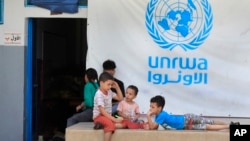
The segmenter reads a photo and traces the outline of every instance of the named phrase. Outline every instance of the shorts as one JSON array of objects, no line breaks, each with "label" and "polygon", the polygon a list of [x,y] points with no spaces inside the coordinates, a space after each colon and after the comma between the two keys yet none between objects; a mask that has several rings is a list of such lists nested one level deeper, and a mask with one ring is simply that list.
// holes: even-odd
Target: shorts
[{"label": "shorts", "polygon": [[209,124],[214,124],[214,120],[205,118],[198,115],[192,114],[186,114],[184,115],[185,121],[185,129],[192,130],[206,130],[206,125]]},{"label": "shorts", "polygon": [[98,122],[104,126],[104,132],[114,132],[115,130],[115,123],[113,121],[106,117],[101,115],[98,116],[94,119],[94,123],[97,123]]},{"label": "shorts", "polygon": [[121,121],[123,122],[121,123],[124,128],[133,129],[143,129],[143,124],[145,123],[138,122],[134,121],[136,122],[128,120],[124,119],[126,120]]}]

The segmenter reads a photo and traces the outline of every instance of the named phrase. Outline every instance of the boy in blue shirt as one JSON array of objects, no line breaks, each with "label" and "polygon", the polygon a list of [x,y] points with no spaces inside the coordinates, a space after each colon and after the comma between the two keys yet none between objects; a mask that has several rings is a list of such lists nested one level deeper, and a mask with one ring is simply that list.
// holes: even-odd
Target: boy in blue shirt
[{"label": "boy in blue shirt", "polygon": [[[205,118],[198,115],[192,114],[176,115],[172,115],[165,111],[163,111],[163,109],[165,105],[165,101],[164,97],[158,95],[150,99],[150,109],[147,113],[147,115],[148,125],[150,130],[157,129],[158,129],[159,124],[165,128],[166,126],[179,130],[185,130],[183,129],[190,130],[218,130],[229,129],[230,125],[223,122]],[[241,124],[238,122],[231,122],[231,124],[237,125]],[[152,121],[151,116],[152,116],[155,115],[155,121]]]}]

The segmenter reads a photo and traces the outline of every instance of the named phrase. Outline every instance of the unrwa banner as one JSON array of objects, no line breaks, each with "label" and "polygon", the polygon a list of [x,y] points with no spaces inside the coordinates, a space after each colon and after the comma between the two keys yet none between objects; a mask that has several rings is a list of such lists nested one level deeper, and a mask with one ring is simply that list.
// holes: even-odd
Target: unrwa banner
[{"label": "unrwa banner", "polygon": [[247,18],[250,13],[249,5],[250,1],[246,0],[237,1],[233,0],[168,0],[91,0],[88,4],[88,22],[87,33],[88,47],[86,67],[93,67],[97,69],[99,74],[102,72],[102,63],[107,59],[113,59],[116,63],[117,67],[115,76],[123,81],[126,87],[131,84],[138,86],[139,90],[138,97],[134,100],[139,104],[141,113],[146,113],[149,108],[149,104],[150,98],[156,95],[163,95],[167,101],[164,109],[174,114],[195,113],[210,116],[219,116],[250,117],[250,113],[246,112],[250,105],[249,87],[250,81],[250,64],[249,59],[250,35],[249,31],[250,19]]}]

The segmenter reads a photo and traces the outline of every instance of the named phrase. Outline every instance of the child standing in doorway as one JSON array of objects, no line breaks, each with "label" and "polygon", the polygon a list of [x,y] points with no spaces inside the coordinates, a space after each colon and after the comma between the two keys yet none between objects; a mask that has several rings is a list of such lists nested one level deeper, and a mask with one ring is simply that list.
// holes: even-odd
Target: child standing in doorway
[{"label": "child standing in doorway", "polygon": [[[99,80],[99,84],[100,86],[95,95],[94,100],[93,118],[95,126],[94,125],[94,129],[99,129],[103,128],[104,132],[104,141],[111,141],[111,139],[112,135],[115,130],[115,124],[120,122],[124,119],[120,117],[118,118],[116,118],[112,116],[112,99],[118,100],[119,101],[123,100],[123,96],[118,84],[114,81],[114,77],[110,74],[108,72],[104,72],[100,75]],[[111,89],[111,88],[115,88],[117,93],[114,93]]]}]

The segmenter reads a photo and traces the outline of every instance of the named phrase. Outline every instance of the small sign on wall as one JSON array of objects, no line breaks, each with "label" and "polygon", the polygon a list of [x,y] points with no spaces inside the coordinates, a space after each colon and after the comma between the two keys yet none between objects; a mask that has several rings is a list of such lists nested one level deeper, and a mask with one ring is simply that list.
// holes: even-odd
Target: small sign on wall
[{"label": "small sign on wall", "polygon": [[4,43],[7,44],[21,44],[21,33],[5,33],[4,36]]}]

